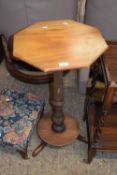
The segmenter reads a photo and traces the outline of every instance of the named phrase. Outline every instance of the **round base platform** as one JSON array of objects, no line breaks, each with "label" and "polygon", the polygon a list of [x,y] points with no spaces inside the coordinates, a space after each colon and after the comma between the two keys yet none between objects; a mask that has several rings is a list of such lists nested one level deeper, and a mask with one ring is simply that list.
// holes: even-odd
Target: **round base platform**
[{"label": "round base platform", "polygon": [[79,133],[79,127],[78,123],[73,117],[68,114],[64,114],[64,118],[65,130],[61,133],[56,133],[56,132],[52,130],[52,124],[51,115],[47,115],[40,119],[39,123],[38,124],[38,134],[41,139],[45,142],[50,145],[57,146],[62,146],[70,144],[78,137]]}]

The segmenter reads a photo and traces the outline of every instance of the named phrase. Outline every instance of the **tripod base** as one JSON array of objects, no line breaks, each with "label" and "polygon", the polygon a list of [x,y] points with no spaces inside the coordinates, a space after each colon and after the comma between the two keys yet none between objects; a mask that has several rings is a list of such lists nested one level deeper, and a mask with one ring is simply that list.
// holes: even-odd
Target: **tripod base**
[{"label": "tripod base", "polygon": [[57,146],[64,146],[70,144],[75,140],[76,140],[79,135],[79,127],[78,123],[73,117],[68,114],[64,114],[64,120],[65,130],[61,133],[59,133],[55,132],[52,128],[52,124],[51,115],[46,115],[42,117],[44,118],[41,118],[38,124],[38,129],[37,127],[39,137],[46,143],[50,145]]}]

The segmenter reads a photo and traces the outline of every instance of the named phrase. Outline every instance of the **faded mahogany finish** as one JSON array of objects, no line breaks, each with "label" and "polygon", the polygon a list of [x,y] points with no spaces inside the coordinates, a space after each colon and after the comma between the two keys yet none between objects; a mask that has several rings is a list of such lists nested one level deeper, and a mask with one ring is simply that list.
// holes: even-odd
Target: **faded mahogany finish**
[{"label": "faded mahogany finish", "polygon": [[13,56],[17,59],[19,59],[33,66],[46,72],[54,72],[53,95],[51,102],[53,108],[52,113],[45,116],[39,121],[38,128],[38,133],[43,142],[40,146],[39,145],[33,153],[33,156],[37,155],[40,150],[42,150],[46,144],[45,143],[56,146],[61,146],[72,143],[77,138],[81,140],[85,141],[83,136],[79,135],[79,126],[75,119],[71,115],[63,113],[63,105],[64,101],[63,94],[63,86],[62,71],[69,70],[77,68],[88,67],[107,49],[107,45],[99,31],[96,28],[86,25],[70,20],[60,20],[56,21],[48,21],[36,23],[18,32],[14,35],[13,42]]},{"label": "faded mahogany finish", "polygon": [[[94,69],[93,74],[92,72],[93,82],[91,89],[94,89],[88,91],[86,101],[87,107],[85,107],[85,117],[87,125],[88,146],[88,160],[89,164],[92,160],[92,159],[95,154],[96,150],[102,150],[117,151],[117,102],[114,101],[114,97],[116,96],[117,88],[117,43],[115,42],[109,42],[109,49],[105,52],[103,56],[98,62],[93,65]],[[96,82],[98,79],[100,75],[102,75],[101,79],[105,85],[105,87],[103,90],[102,94],[101,101],[96,102],[95,97],[96,92],[98,95],[96,88]],[[97,91],[101,91],[101,89]],[[97,70],[96,72],[94,71]]]},{"label": "faded mahogany finish", "polygon": [[66,114],[64,118],[64,120],[65,130],[60,132],[61,131],[57,132],[56,131],[56,127],[53,133],[53,131],[51,127],[52,127],[53,123],[51,119],[51,115],[47,115],[43,117],[40,121],[38,125],[38,132],[40,137],[44,139],[42,140],[50,145],[57,146],[64,146],[68,144],[70,144],[76,140],[79,134],[79,126],[77,122],[77,120],[73,120],[75,119],[70,116],[72,115]]},{"label": "faded mahogany finish", "polygon": [[34,66],[46,72],[58,70],[68,70],[76,68],[88,67],[107,49],[107,45],[101,35],[98,29],[70,20],[60,20],[56,21],[48,21],[36,23],[28,27],[23,30],[18,32],[14,35],[13,43],[13,56]]},{"label": "faded mahogany finish", "polygon": [[[51,73],[45,73],[38,69],[36,69],[32,66],[21,61],[17,61],[13,59],[9,48],[8,48],[6,40],[4,36],[4,35],[1,34],[0,36],[1,50],[3,50],[3,52],[5,60],[6,67],[10,74],[14,77],[22,81],[29,83],[39,84],[40,83],[48,83],[53,81],[53,74]],[[12,45],[12,43],[8,43],[10,44],[11,47]]]}]

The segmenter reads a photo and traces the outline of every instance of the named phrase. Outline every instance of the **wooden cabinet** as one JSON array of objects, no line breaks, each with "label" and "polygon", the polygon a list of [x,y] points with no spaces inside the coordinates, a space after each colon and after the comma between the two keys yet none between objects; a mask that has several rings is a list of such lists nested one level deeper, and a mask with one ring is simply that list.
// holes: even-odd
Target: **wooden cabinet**
[{"label": "wooden cabinet", "polygon": [[[91,80],[91,85],[87,90],[85,104],[85,114],[84,118],[86,121],[87,130],[88,144],[88,162],[90,163],[97,150],[113,151],[117,151],[117,99],[116,95],[117,87],[117,43],[115,42],[109,42],[109,49],[105,53],[97,62],[92,65],[91,70],[90,76]],[[97,88],[97,83],[100,82],[100,84],[103,84],[103,88]]]}]

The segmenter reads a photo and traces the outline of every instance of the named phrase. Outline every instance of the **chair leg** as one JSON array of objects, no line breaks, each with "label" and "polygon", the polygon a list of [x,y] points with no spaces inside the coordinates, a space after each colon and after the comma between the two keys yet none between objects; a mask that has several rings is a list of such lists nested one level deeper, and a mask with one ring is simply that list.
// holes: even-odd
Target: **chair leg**
[{"label": "chair leg", "polygon": [[96,150],[90,146],[88,148],[88,156],[87,163],[91,163],[92,160],[96,153]]},{"label": "chair leg", "polygon": [[84,111],[83,118],[83,122],[85,122],[87,117],[87,110],[85,106]]},{"label": "chair leg", "polygon": [[85,122],[88,114],[87,113],[87,108],[89,101],[89,99],[88,94],[85,98],[84,105],[84,110],[83,121]]},{"label": "chair leg", "polygon": [[24,160],[25,159],[29,159],[28,155],[28,151],[27,146],[25,150],[18,150],[18,151]]}]

